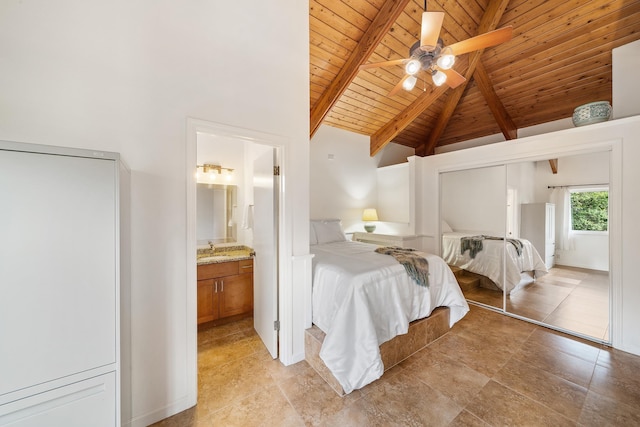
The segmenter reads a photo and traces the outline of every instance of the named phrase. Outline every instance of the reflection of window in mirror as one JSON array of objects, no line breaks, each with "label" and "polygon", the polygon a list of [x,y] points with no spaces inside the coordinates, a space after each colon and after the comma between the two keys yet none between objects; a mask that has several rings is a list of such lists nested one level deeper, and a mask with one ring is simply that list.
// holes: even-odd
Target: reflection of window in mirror
[{"label": "reflection of window in mirror", "polygon": [[604,232],[608,232],[608,197],[609,193],[608,188],[596,189],[591,188],[587,189],[570,189],[571,223],[573,231]]}]

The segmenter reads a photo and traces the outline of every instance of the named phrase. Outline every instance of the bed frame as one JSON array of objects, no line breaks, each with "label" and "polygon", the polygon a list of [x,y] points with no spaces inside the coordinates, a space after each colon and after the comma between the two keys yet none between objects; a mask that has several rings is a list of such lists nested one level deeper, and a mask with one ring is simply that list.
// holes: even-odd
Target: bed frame
[{"label": "bed frame", "polygon": [[[449,321],[450,309],[446,307],[436,307],[430,316],[410,323],[408,333],[403,335],[399,335],[391,340],[384,343],[380,346],[381,357],[386,371],[420,350],[446,333],[450,330]],[[339,383],[321,359],[319,354],[325,335],[317,326],[313,325],[305,331],[305,359],[314,370],[342,397],[346,394]]]}]

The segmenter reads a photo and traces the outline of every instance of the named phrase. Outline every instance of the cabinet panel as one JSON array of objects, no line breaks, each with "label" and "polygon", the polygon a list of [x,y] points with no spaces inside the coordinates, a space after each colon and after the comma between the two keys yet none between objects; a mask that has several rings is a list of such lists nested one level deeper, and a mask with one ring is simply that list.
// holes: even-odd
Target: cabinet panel
[{"label": "cabinet panel", "polygon": [[[117,362],[118,321],[117,234],[117,163],[113,160],[22,151],[7,151],[0,149],[0,194],[2,201],[0,212],[0,286],[2,290],[0,301],[0,335],[2,341],[0,355],[0,395],[44,383]],[[28,150],[26,143],[21,150]]]},{"label": "cabinet panel", "polygon": [[214,280],[212,279],[205,280],[199,280],[197,290],[197,324],[214,320],[218,317],[218,306],[213,302],[217,302],[217,295],[215,295]]},{"label": "cabinet panel", "polygon": [[241,274],[248,273],[252,273],[253,271],[253,259],[248,259],[246,260],[240,260],[239,263],[239,273]]},{"label": "cabinet panel", "polygon": [[16,427],[84,427],[88,426],[103,427],[119,425],[117,418],[116,391],[115,371],[111,373],[99,376],[41,393],[0,406],[0,425],[10,425]]},{"label": "cabinet panel", "polygon": [[199,324],[225,318],[227,317],[253,312],[253,259],[246,260],[232,261],[220,263],[208,264],[198,266],[198,290],[197,294],[198,308],[197,320]]},{"label": "cabinet panel", "polygon": [[240,275],[226,277],[220,281],[222,290],[219,294],[220,296],[220,318],[250,312],[253,308],[253,279],[252,274],[242,274]]},{"label": "cabinet panel", "polygon": [[230,275],[234,275],[239,273],[239,265],[238,261],[231,261],[227,262],[199,265],[197,268],[197,280],[207,279],[211,279]]}]

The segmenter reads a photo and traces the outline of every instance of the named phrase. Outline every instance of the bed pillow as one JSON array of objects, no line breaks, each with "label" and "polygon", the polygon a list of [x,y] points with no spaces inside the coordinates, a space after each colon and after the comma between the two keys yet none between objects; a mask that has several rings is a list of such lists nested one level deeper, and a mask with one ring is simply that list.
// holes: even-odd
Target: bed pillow
[{"label": "bed pillow", "polygon": [[341,225],[341,221],[338,219],[332,219],[330,220],[313,220],[311,223],[316,235],[317,243],[320,244],[343,241],[347,240]]},{"label": "bed pillow", "polygon": [[315,230],[312,222],[310,222],[309,228],[310,232],[309,243],[310,245],[314,245],[318,244],[318,243]]},{"label": "bed pillow", "polygon": [[446,233],[453,232],[452,228],[449,225],[446,221],[442,220],[441,223],[441,232]]}]

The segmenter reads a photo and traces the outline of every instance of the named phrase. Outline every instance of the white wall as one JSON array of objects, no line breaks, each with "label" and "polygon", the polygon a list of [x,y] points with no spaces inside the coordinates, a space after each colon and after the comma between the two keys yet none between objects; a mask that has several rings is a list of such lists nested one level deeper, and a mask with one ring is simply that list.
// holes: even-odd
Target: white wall
[{"label": "white wall", "polygon": [[[518,138],[521,138],[548,133],[571,128],[574,126],[571,118],[565,118],[550,122],[519,129],[517,131]],[[438,154],[486,145],[505,141],[504,135],[500,133],[451,144],[435,148],[435,153]]]},{"label": "white wall", "polygon": [[[380,221],[376,223],[376,233],[403,235],[414,233],[413,214],[409,193],[413,191],[411,165],[406,164],[408,155],[413,155],[414,150],[391,143],[375,156],[370,157],[370,137],[324,125],[318,129],[311,142],[310,155],[310,219],[337,218],[341,219],[346,233],[364,232],[362,216],[364,208],[377,208]],[[384,202],[380,206],[379,183],[381,179],[392,179],[396,185],[410,185],[399,189],[402,193],[399,197],[405,204],[405,215],[391,208]],[[386,186],[382,190],[385,195],[388,190]]]},{"label": "white wall", "polygon": [[601,151],[599,152],[568,156],[562,156],[558,158],[558,166],[557,173],[553,174],[547,161],[536,162],[535,177],[535,202],[550,202],[552,189],[547,186],[559,186],[593,184],[609,184],[609,178],[610,155],[609,151]]},{"label": "white wall", "polygon": [[[4,0],[0,5],[0,57],[3,61],[0,88],[0,139],[120,152],[131,169],[132,394],[131,413],[132,425],[146,425],[193,405],[196,391],[193,375],[195,360],[195,319],[188,318],[187,295],[187,270],[196,267],[187,263],[186,232],[186,121],[188,116],[286,137],[284,166],[286,171],[286,252],[293,256],[308,254],[308,184],[309,86],[308,77],[308,2],[295,0],[249,1],[240,2],[187,0],[176,2],[114,0],[102,3],[77,0],[44,1]],[[241,69],[249,51],[253,66]]]},{"label": "white wall", "polygon": [[456,171],[446,172],[441,175],[442,192],[440,194],[442,219],[447,222],[454,231],[467,231],[496,236],[503,236],[505,231],[505,211],[506,201],[505,197],[506,173],[504,166],[495,166]]},{"label": "white wall", "polygon": [[408,162],[408,158],[415,155],[415,149],[398,144],[392,142],[388,144],[374,157],[378,159],[378,167],[380,168]]},{"label": "white wall", "polygon": [[535,202],[534,192],[535,180],[535,162],[526,162],[514,163],[507,165],[507,186],[508,190],[507,203],[507,237],[520,237],[521,212],[521,205],[525,203],[531,203]]},{"label": "white wall", "polygon": [[402,163],[384,167],[377,168],[377,180],[378,200],[377,205],[379,218],[384,221],[408,224],[411,222],[410,207],[411,203],[410,192],[411,194],[410,169],[410,163]]},{"label": "white wall", "polygon": [[638,115],[640,115],[640,86],[637,81],[638,69],[640,69],[640,40],[612,49],[612,117],[616,119]]},{"label": "white wall", "polygon": [[[640,290],[635,266],[640,255],[640,249],[636,243],[640,238],[640,224],[636,219],[640,206],[640,174],[636,162],[640,155],[640,116],[596,124],[475,148],[416,159],[416,177],[422,184],[421,188],[420,219],[417,225],[419,233],[437,236],[439,229],[438,217],[439,209],[439,172],[447,170],[544,159],[606,150],[610,150],[611,159],[610,180],[610,212],[612,300],[612,339],[614,347],[636,354],[640,354],[640,330],[636,327],[640,322],[640,311],[636,310],[640,302]],[[431,250],[440,253],[440,240],[434,237],[430,242]]]},{"label": "white wall", "polygon": [[346,232],[363,231],[362,213],[365,208],[377,208],[376,172],[377,164],[376,159],[369,156],[369,137],[328,126],[322,125],[315,134],[310,144],[310,219],[337,218],[342,220],[343,227]]}]

